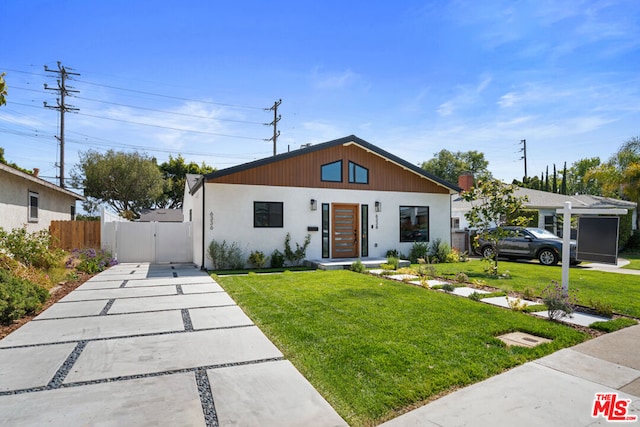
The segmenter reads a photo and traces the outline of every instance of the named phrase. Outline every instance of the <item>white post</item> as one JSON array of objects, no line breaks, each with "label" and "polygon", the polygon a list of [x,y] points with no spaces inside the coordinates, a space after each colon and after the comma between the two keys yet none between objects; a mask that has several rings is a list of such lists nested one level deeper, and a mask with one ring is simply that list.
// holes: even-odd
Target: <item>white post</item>
[{"label": "white post", "polygon": [[564,203],[563,214],[563,235],[562,258],[562,291],[564,296],[568,296],[569,278],[570,256],[570,245],[571,223],[571,202],[568,201]]}]

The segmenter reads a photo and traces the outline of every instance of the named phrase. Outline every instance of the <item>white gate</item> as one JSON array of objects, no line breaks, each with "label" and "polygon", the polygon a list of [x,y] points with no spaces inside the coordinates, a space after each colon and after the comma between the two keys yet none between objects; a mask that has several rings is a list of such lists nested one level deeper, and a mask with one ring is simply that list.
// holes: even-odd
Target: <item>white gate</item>
[{"label": "white gate", "polygon": [[119,262],[181,263],[188,262],[193,262],[192,229],[192,223],[128,222],[104,222],[103,227],[103,249],[109,250]]}]

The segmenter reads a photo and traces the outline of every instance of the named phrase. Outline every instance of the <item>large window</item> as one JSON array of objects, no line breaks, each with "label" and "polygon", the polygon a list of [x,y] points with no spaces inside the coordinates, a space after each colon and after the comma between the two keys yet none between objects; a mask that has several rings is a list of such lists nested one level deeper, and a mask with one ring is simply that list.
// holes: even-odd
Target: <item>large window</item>
[{"label": "large window", "polygon": [[38,222],[38,216],[39,194],[35,192],[28,192],[28,203],[29,201],[28,210],[28,222]]},{"label": "large window", "polygon": [[321,166],[321,180],[331,182],[342,182],[342,161],[340,160],[335,162],[329,163]]},{"label": "large window", "polygon": [[322,258],[330,258],[330,237],[329,233],[330,221],[330,205],[324,202],[322,205]]},{"label": "large window", "polygon": [[368,184],[368,169],[353,162],[348,162],[349,183]]},{"label": "large window", "polygon": [[361,257],[368,257],[368,245],[369,247],[368,236],[369,223],[368,218],[368,205],[363,204],[361,207],[361,231],[362,235],[361,240]]},{"label": "large window", "polygon": [[283,228],[283,202],[254,202],[254,227],[259,228],[271,227],[276,228]]},{"label": "large window", "polygon": [[425,206],[400,206],[399,214],[400,224],[400,242],[429,242],[429,207]]}]

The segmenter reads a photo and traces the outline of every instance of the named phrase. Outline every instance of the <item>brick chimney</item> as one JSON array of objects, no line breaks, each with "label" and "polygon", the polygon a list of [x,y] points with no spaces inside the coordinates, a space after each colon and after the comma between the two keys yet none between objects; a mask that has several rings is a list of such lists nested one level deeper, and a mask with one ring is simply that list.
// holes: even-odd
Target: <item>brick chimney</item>
[{"label": "brick chimney", "polygon": [[40,169],[38,168],[33,168],[33,175],[34,177],[38,177],[39,175]]},{"label": "brick chimney", "polygon": [[462,191],[467,191],[473,187],[474,183],[474,177],[472,172],[464,172],[459,176],[458,181],[458,186],[464,190]]}]

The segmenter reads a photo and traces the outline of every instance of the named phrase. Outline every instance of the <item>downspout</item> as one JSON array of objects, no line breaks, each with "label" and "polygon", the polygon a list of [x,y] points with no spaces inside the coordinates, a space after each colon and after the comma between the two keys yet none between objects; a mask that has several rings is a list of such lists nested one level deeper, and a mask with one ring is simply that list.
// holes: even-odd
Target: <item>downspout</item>
[{"label": "downspout", "polygon": [[203,178],[202,189],[203,187],[202,208],[202,258],[201,271],[206,271],[205,266],[205,220],[206,218],[205,213],[205,209],[206,205],[205,200],[206,179]]}]

